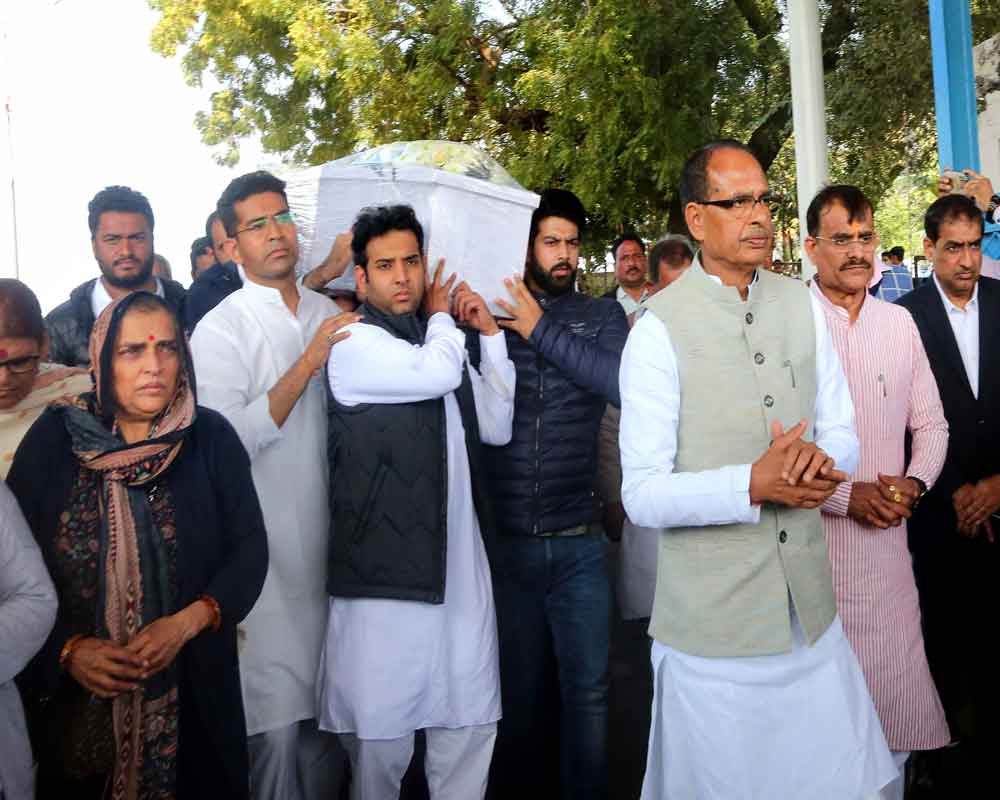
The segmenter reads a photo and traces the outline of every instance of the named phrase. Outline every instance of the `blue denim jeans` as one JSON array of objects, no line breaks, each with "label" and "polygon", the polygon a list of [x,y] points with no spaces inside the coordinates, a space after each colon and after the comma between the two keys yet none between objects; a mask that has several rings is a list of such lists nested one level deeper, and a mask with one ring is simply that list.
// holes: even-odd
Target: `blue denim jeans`
[{"label": "blue denim jeans", "polygon": [[494,581],[498,616],[503,717],[500,723],[491,780],[491,799],[518,800],[540,796],[603,800],[607,797],[607,705],[611,596],[606,560],[606,542],[603,534],[565,537],[498,537],[494,562]]}]

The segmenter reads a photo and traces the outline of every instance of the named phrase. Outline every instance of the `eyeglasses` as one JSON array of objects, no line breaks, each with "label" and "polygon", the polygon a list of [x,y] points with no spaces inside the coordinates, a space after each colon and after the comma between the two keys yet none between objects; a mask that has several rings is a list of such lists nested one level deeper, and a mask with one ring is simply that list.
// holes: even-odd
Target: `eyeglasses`
[{"label": "eyeglasses", "polygon": [[6,367],[12,374],[24,374],[33,371],[37,365],[40,359],[40,355],[31,355],[4,361],[0,361],[0,368]]},{"label": "eyeglasses", "polygon": [[844,252],[848,251],[853,245],[860,245],[861,249],[866,250],[873,248],[879,239],[875,233],[864,233],[855,238],[849,237],[845,235],[839,235],[829,238],[817,236],[811,237],[817,240],[827,242],[836,250]]},{"label": "eyeglasses", "polygon": [[781,205],[782,199],[779,195],[770,192],[766,192],[755,198],[751,195],[742,195],[722,200],[693,200],[698,204],[718,207],[732,212],[734,216],[741,219],[750,217],[759,203],[769,212],[774,210]]},{"label": "eyeglasses", "polygon": [[274,215],[261,217],[253,220],[245,227],[236,231],[236,235],[247,232],[256,233],[260,233],[264,231],[272,220],[278,225],[285,225],[294,224],[294,218],[291,211],[287,210]]}]

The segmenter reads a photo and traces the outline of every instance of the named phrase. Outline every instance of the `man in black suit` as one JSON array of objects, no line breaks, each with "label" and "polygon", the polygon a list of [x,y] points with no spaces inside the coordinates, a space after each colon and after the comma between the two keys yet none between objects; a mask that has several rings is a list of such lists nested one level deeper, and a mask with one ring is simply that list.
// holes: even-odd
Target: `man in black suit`
[{"label": "man in black suit", "polygon": [[1000,535],[1000,380],[1000,281],[981,276],[983,216],[971,199],[953,193],[936,200],[925,214],[925,254],[934,264],[933,278],[898,300],[915,319],[939,389],[950,432],[946,464],[936,485],[920,501],[908,528],[924,623],[928,659],[947,713],[953,739],[961,739],[972,768],[962,769],[969,780],[988,777],[986,770],[995,751],[1000,723],[995,660],[991,656],[994,638],[996,585],[1000,561],[993,531]]}]

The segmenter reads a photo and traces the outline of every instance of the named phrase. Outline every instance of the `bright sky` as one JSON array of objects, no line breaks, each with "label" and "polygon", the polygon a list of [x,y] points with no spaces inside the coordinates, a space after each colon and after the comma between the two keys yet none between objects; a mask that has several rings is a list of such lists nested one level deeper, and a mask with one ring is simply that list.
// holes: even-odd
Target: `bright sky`
[{"label": "bright sky", "polygon": [[209,90],[186,86],[178,59],[166,60],[151,51],[148,39],[157,16],[143,0],[35,0],[19,3],[0,0],[0,102],[12,101],[12,137],[8,137],[7,115],[0,104],[0,276],[15,277],[10,183],[14,174],[20,277],[37,293],[44,312],[66,299],[71,289],[99,273],[91,251],[86,208],[93,195],[108,184],[125,184],[148,196],[156,218],[155,249],[169,259],[176,281],[190,283],[188,255],[191,241],[202,233],[204,220],[230,178],[256,168],[262,154],[254,141],[244,146],[242,163],[233,170],[216,165],[193,124],[195,111],[207,108]]}]

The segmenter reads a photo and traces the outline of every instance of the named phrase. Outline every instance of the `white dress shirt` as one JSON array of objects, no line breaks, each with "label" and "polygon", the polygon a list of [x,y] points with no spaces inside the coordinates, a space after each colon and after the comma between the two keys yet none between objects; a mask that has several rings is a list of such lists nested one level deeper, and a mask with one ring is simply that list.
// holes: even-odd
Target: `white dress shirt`
[{"label": "white dress shirt", "polygon": [[616,293],[616,300],[621,305],[627,317],[634,314],[642,308],[641,304],[649,297],[649,292],[647,288],[643,288],[638,301],[628,292],[622,286],[618,286]]},{"label": "white dress shirt", "polygon": [[[91,295],[91,304],[95,319],[100,316],[104,309],[112,303],[112,299],[105,286],[100,276],[95,283]],[[154,276],[155,286],[155,294],[162,298],[165,296],[163,287],[159,278]]]},{"label": "white dress shirt", "polygon": [[952,302],[942,288],[936,274],[932,273],[934,283],[940,295],[959,350],[968,379],[974,395],[978,398],[979,380],[979,327],[978,282],[971,298],[963,309]]},{"label": "white dress shirt", "polygon": [[[351,336],[333,348],[327,369],[333,397],[342,405],[407,403],[443,397],[446,411],[447,529],[445,598],[442,604],[384,599],[331,597],[329,625],[320,673],[319,724],[323,730],[354,734],[363,739],[395,739],[422,728],[456,728],[497,722],[501,712],[497,633],[490,572],[471,493],[471,480],[463,424],[454,391],[460,384],[466,358],[465,337],[448,314],[440,313],[431,316],[423,346],[413,345],[376,326],[362,323],[350,326]],[[507,353],[504,335],[480,336],[481,360],[479,372],[469,366],[481,441],[493,445],[505,445],[511,438],[516,371]]]},{"label": "white dress shirt", "polygon": [[[665,326],[655,314],[644,314],[633,327],[623,352],[620,371],[622,403],[620,446],[623,475],[622,499],[629,517],[635,524],[650,527],[704,526],[760,522],[760,506],[750,505],[749,489],[752,464],[729,465],[694,473],[674,473],[681,392],[676,355]],[[847,382],[827,329],[824,313],[815,298],[810,297],[815,326],[817,386],[813,439],[836,463],[837,468],[851,475],[857,467],[859,444],[854,428],[854,411]]]},{"label": "white dress shirt", "polygon": [[303,353],[322,321],[340,312],[330,299],[300,286],[297,313],[291,313],[277,290],[248,281],[201,319],[191,339],[199,402],[222,413],[236,430],[251,459],[254,484],[261,503],[268,538],[269,566],[263,590],[251,613],[240,626],[240,666],[249,735],[275,730],[315,716],[315,682],[327,617],[326,570],[329,529],[326,396],[322,374],[315,374],[280,429],[270,414],[268,392]]}]

